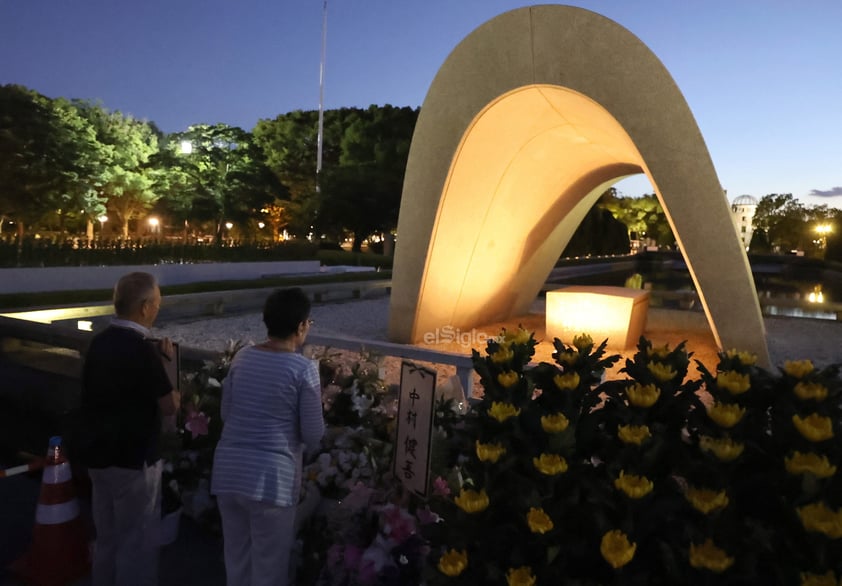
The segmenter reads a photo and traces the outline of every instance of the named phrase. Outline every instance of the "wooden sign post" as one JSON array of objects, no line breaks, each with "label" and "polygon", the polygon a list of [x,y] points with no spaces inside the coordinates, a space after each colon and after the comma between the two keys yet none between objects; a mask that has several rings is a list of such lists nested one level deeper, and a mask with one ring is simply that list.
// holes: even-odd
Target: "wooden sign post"
[{"label": "wooden sign post", "polygon": [[428,492],[431,445],[435,406],[436,372],[403,360],[401,370],[397,430],[394,464],[394,472],[402,481],[406,489],[422,497],[426,497]]}]

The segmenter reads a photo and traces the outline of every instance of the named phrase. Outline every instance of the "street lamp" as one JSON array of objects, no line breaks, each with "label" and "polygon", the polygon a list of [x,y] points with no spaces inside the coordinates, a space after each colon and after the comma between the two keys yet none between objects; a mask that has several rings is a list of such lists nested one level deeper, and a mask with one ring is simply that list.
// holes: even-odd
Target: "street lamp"
[{"label": "street lamp", "polygon": [[827,239],[826,238],[828,234],[832,233],[833,229],[832,224],[820,224],[815,227],[815,231],[823,238]]},{"label": "street lamp", "polygon": [[106,215],[102,215],[97,218],[100,223],[101,227],[101,236],[102,238],[104,227],[104,223],[108,221],[108,217]]},{"label": "street lamp", "polygon": [[814,229],[818,236],[818,239],[814,241],[818,246],[820,250],[824,250],[826,248],[828,235],[833,232],[833,226],[827,222],[822,224],[818,224]]},{"label": "street lamp", "polygon": [[150,227],[150,230],[153,235],[158,233],[159,231],[159,220],[158,218],[153,216],[153,217],[148,218],[148,223]]}]

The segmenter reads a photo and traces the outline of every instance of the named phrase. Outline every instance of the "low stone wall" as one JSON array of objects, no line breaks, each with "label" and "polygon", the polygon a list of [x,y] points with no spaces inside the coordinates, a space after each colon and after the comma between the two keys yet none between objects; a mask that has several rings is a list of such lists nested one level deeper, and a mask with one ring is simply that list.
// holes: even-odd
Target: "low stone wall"
[{"label": "low stone wall", "polygon": [[320,264],[318,260],[224,263],[178,264],[122,266],[69,267],[23,268],[0,268],[0,294],[74,290],[110,289],[120,276],[132,271],[149,272],[157,277],[161,285],[177,285],[195,282],[253,279],[301,274],[316,274],[320,272]]}]

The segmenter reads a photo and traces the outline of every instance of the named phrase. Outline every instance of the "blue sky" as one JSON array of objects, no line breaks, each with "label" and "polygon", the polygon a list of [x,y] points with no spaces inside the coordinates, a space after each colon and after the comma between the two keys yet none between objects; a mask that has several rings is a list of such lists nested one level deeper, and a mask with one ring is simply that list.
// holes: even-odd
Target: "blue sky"
[{"label": "blue sky", "polygon": [[[150,120],[169,133],[199,122],[221,122],[251,129],[258,120],[298,109],[317,109],[323,0],[34,0],[0,0],[0,83],[19,83],[49,96],[101,100],[106,107]],[[805,204],[824,204],[842,208],[842,77],[841,0],[594,0],[567,2],[606,15],[634,33],[661,59],[683,92],[705,138],[721,182],[730,199],[743,194],[791,193]],[[513,0],[328,0],[325,108],[379,104],[419,107],[437,70],[452,49],[477,26],[501,13],[530,3]],[[653,191],[645,179],[630,179],[617,186],[627,196]]]}]

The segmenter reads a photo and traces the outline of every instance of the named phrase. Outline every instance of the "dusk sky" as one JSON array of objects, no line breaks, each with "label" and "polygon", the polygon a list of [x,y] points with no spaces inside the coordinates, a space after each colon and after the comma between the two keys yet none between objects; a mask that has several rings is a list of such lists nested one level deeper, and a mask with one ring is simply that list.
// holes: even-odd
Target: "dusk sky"
[{"label": "dusk sky", "polygon": [[[195,123],[225,123],[251,130],[258,120],[299,109],[317,110],[323,0],[148,0],[131,2],[108,0],[0,0],[0,84],[17,83],[53,97],[100,100],[105,107],[153,121],[165,132],[180,131]],[[721,182],[730,199],[743,194],[791,193],[804,204],[842,205],[842,0],[594,0],[568,2],[611,18],[635,34],[660,58],[685,96],[706,141]],[[325,108],[366,107],[372,104],[419,107],[435,74],[451,50],[478,25],[501,13],[530,3],[514,0],[328,0]],[[626,180],[617,186],[623,194],[636,195],[653,191],[646,178]]]}]

